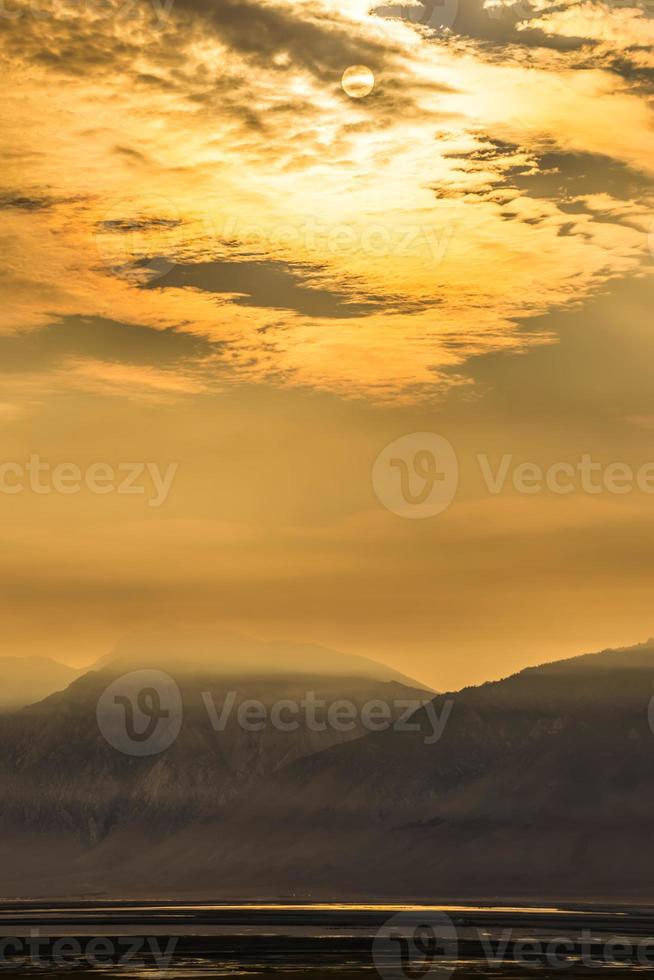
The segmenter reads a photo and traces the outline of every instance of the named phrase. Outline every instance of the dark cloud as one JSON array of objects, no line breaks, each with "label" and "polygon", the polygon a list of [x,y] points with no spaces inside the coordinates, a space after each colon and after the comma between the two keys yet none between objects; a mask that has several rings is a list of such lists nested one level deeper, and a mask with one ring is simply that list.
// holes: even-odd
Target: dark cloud
[{"label": "dark cloud", "polygon": [[[654,82],[654,68],[642,64],[642,57],[650,54],[649,35],[645,30],[643,45],[631,44],[621,49],[613,43],[607,44],[594,37],[570,36],[530,24],[577,5],[573,0],[556,0],[545,6],[526,0],[506,0],[495,5],[485,6],[485,0],[421,0],[421,5],[409,11],[393,5],[376,5],[372,11],[381,16],[410,20],[426,36],[436,38],[442,43],[458,44],[463,39],[475,42],[479,54],[492,62],[523,61],[525,48],[542,48],[568,56],[569,67],[580,71],[600,68],[618,75],[646,92],[651,93]],[[652,15],[645,0],[630,0],[628,6],[641,11],[647,17]],[[614,5],[610,0],[605,0],[604,6],[608,15]],[[442,18],[448,30],[438,26]]]},{"label": "dark cloud", "polygon": [[[492,201],[503,209],[498,213],[504,220],[515,220],[528,224],[536,224],[552,215],[547,210],[540,216],[512,210],[507,207],[521,196],[554,204],[563,215],[584,215],[602,223],[619,224],[640,229],[637,218],[606,205],[594,206],[583,198],[604,195],[616,202],[654,204],[654,182],[651,176],[623,162],[604,155],[585,152],[550,151],[540,154],[525,150],[516,144],[486,137],[484,145],[467,154],[458,152],[444,155],[461,163],[457,170],[467,174],[481,173],[486,185],[473,194],[478,200]],[[464,196],[472,199],[473,193],[466,187],[445,187],[431,185],[437,196],[454,198]],[[562,225],[559,235],[584,234],[571,220]],[[489,180],[489,171],[495,175]]]},{"label": "dark cloud", "polygon": [[65,357],[78,356],[116,362],[145,365],[167,365],[209,354],[215,350],[215,346],[198,337],[170,329],[158,330],[97,317],[73,316],[64,317],[40,330],[0,336],[0,371],[7,373],[42,371],[50,369]]},{"label": "dark cloud", "polygon": [[311,278],[317,271],[304,266],[269,260],[235,261],[216,260],[198,263],[178,264],[165,274],[149,282],[142,284],[141,288],[157,289],[172,288],[193,288],[211,293],[240,294],[233,302],[243,306],[292,310],[303,315],[324,318],[348,318],[364,316],[387,308],[392,301],[387,297],[369,295],[362,300],[356,299],[346,293],[314,285]]},{"label": "dark cloud", "polygon": [[54,202],[52,198],[44,196],[29,195],[11,191],[0,190],[0,209],[14,209],[30,211],[44,210],[50,208]]},{"label": "dark cloud", "polygon": [[[654,81],[654,69],[640,64],[642,54],[649,54],[650,46],[633,44],[621,49],[612,44],[604,44],[595,37],[569,36],[529,26],[529,22],[566,9],[575,5],[565,2],[552,2],[549,7],[539,9],[525,0],[498,8],[484,9],[482,0],[460,0],[459,12],[454,27],[455,34],[476,40],[489,57],[502,61],[519,55],[520,48],[542,48],[569,55],[569,67],[580,71],[600,68],[618,75],[646,92],[651,92]],[[613,5],[607,0],[605,7],[608,15]],[[633,7],[643,9],[637,0],[633,0]]]},{"label": "dark cloud", "polygon": [[139,151],[127,146],[118,145],[114,147],[113,152],[118,155],[123,156],[141,163],[147,163],[147,157]]},{"label": "dark cloud", "polygon": [[182,224],[181,219],[170,219],[154,217],[136,217],[132,219],[110,219],[101,221],[96,224],[96,228],[100,231],[121,233],[137,231],[156,230],[165,230],[178,227]]},{"label": "dark cloud", "polygon": [[647,327],[654,302],[654,276],[631,276],[611,282],[586,303],[566,310],[555,310],[540,317],[520,322],[525,335],[540,334],[544,337],[558,337],[558,343],[532,346],[526,353],[514,354],[493,353],[470,359],[465,370],[485,396],[485,403],[489,409],[508,410],[522,418],[529,416],[583,420],[590,427],[605,427],[607,416],[618,421],[627,417],[650,417],[654,428],[654,390],[651,383],[651,365],[654,359],[654,335]]},{"label": "dark cloud", "polygon": [[508,174],[515,186],[526,191],[529,196],[541,198],[558,199],[584,195],[605,193],[616,199],[627,201],[639,201],[645,194],[653,192],[654,184],[652,178],[619,161],[600,154],[549,152],[538,157],[538,173],[517,171]]},{"label": "dark cloud", "polygon": [[[518,30],[518,25],[523,24],[533,18],[542,16],[543,12],[526,0],[486,7],[485,0],[422,0],[422,8],[412,8],[410,15],[407,7],[401,18],[409,20],[425,33],[446,38],[451,35],[470,38],[487,43],[491,46],[512,43],[530,46],[552,48],[563,51],[575,50],[587,43],[585,39],[551,36],[540,30],[528,29]],[[374,8],[376,14],[393,18],[398,16],[398,7],[382,5]],[[441,20],[446,30],[441,26]]]},{"label": "dark cloud", "polygon": [[11,52],[14,57],[64,75],[78,78],[101,72],[127,70],[137,63],[141,53],[138,45],[129,43],[116,36],[116,17],[120,11],[120,6],[113,7],[110,0],[95,12],[102,16],[86,17],[82,15],[84,7],[73,0],[68,11],[50,0],[43,0],[38,9],[27,4],[17,10],[18,18],[0,17],[0,40]]},{"label": "dark cloud", "polygon": [[175,13],[187,12],[204,20],[231,50],[264,68],[270,68],[275,55],[286,54],[295,70],[299,66],[326,81],[338,81],[348,65],[366,63],[376,72],[401,52],[354,31],[354,25],[323,13],[309,19],[304,6],[296,12],[291,5],[279,6],[247,0],[223,0],[219,3],[209,5],[203,0],[175,0]]},{"label": "dark cloud", "polygon": [[630,55],[635,56],[641,53],[651,54],[651,49],[638,46],[634,46],[621,54],[607,56],[607,67],[631,83],[633,92],[640,90],[650,94],[654,89],[654,68],[635,63],[630,60]]}]

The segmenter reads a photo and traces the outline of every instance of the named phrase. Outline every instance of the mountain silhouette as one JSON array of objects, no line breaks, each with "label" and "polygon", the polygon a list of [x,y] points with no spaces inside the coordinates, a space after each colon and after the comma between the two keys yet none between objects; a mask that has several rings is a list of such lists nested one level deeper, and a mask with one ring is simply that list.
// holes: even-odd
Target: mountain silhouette
[{"label": "mountain silhouette", "polygon": [[82,671],[62,664],[48,657],[28,656],[30,657],[0,657],[0,710],[15,709],[42,699],[50,694],[67,687]]},{"label": "mountain silhouette", "polygon": [[[184,705],[184,728],[174,745],[154,758],[135,758],[116,752],[98,733],[94,714],[100,693],[115,674],[115,666],[83,676],[62,693],[0,720],[0,771],[5,792],[0,856],[8,860],[3,886],[7,894],[79,895],[86,891],[141,895],[212,896],[300,894],[324,897],[357,898],[571,898],[614,901],[649,894],[654,867],[649,841],[654,799],[654,736],[650,727],[650,700],[654,692],[654,640],[630,649],[606,651],[528,669],[506,679],[436,696],[412,716],[417,729],[318,733],[309,730],[245,732],[236,726],[213,732],[197,702],[203,690],[212,690],[218,702],[227,689],[225,678],[192,675],[179,679]],[[277,673],[271,676],[248,674],[238,682],[240,694],[267,702],[315,689],[327,698],[350,697],[359,704],[371,697],[426,696],[393,680]],[[445,721],[441,736],[434,742],[434,717]]]}]

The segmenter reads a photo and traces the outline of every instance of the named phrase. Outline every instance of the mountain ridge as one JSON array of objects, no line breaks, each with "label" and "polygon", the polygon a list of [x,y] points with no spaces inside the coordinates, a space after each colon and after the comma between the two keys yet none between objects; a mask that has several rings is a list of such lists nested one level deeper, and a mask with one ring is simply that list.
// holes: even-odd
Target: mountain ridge
[{"label": "mountain ridge", "polygon": [[[72,891],[99,890],[109,893],[234,895],[310,891],[315,895],[492,896],[541,895],[575,897],[642,895],[654,875],[654,860],[649,843],[654,797],[654,741],[649,714],[654,685],[654,644],[650,641],[622,651],[607,651],[528,668],[504,679],[433,697],[411,717],[418,729],[373,732],[293,754],[275,738],[270,765],[257,764],[269,749],[238,732],[223,733],[216,743],[195,717],[174,746],[152,761],[121,758],[93,732],[93,698],[108,677],[104,672],[84,676],[70,690],[22,711],[23,736],[0,728],[0,773],[7,782],[13,760],[23,760],[36,738],[41,798],[24,803],[31,815],[36,801],[37,824],[4,818],[3,839],[43,841],[58,838],[66,858],[64,875]],[[50,856],[54,877],[46,875],[43,863],[28,870],[22,844],[22,868],[6,880],[12,895],[21,879],[29,889],[52,889],[63,868]],[[81,740],[72,759],[69,738],[58,744],[51,733],[64,716]],[[434,745],[425,739],[452,702],[441,737]],[[92,780],[103,765],[110,778],[110,787]],[[252,677],[246,677],[243,690],[252,692]],[[302,675],[296,693],[307,686]],[[25,785],[34,786],[34,769]]]},{"label": "mountain ridge", "polygon": [[6,656],[0,658],[0,677],[2,681],[0,688],[0,710],[4,711],[17,709],[28,703],[39,700],[51,693],[67,686],[83,672],[78,669],[69,666],[46,656],[32,656],[24,657]]}]

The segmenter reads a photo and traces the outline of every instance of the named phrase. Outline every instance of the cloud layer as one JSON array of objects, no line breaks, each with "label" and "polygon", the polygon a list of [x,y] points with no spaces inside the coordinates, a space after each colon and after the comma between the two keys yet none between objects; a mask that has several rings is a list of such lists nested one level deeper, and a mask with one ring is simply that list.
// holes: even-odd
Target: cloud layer
[{"label": "cloud layer", "polygon": [[[204,366],[203,386],[234,379],[318,388],[377,399],[438,397],[445,386],[466,381],[466,361],[484,351],[517,349],[548,338],[516,329],[516,322],[577,301],[614,277],[649,271],[654,147],[648,74],[652,25],[647,8],[588,3],[485,4],[463,0],[443,13],[422,4],[370,12],[365,3],[176,0],[170,8],[148,2],[71,4],[50,0],[39,5],[18,3],[0,19],[0,34],[12,113],[6,113],[1,210],[3,216],[5,331],[55,329],[51,324],[112,322],[203,337],[217,355]],[[366,99],[350,99],[340,88],[341,73],[351,64],[369,64],[377,85]],[[113,337],[94,347],[94,361],[114,362]]]}]

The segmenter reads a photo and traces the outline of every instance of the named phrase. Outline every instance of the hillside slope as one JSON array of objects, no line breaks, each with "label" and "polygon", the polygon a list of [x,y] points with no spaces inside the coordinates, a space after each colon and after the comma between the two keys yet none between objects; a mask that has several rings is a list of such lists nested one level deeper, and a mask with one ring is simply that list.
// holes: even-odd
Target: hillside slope
[{"label": "hillside slope", "polygon": [[36,702],[68,686],[82,671],[69,667],[47,657],[1,657],[0,662],[0,711],[11,710]]},{"label": "hillside slope", "polygon": [[[647,713],[654,688],[654,642],[628,650],[611,651],[529,669],[504,680],[439,696],[414,716],[421,731],[390,730],[332,744],[288,745],[264,733],[254,742],[239,731],[211,739],[192,720],[174,747],[153,761],[118,758],[85,727],[100,674],[80,679],[67,693],[21,713],[22,742],[13,729],[0,732],[0,770],[13,787],[14,805],[23,791],[28,798],[40,781],[37,826],[15,804],[3,837],[37,842],[61,838],[68,848],[66,879],[67,891],[201,896],[300,893],[323,897],[505,897],[573,897],[618,900],[629,895],[648,895],[654,877],[654,853],[649,845],[654,808],[654,740]],[[30,871],[33,891],[62,888],[55,866]],[[447,718],[441,739],[433,742],[434,717]],[[27,739],[39,754],[25,768]],[[4,885],[13,895],[20,878],[17,871]],[[71,746],[71,730],[80,734]]]}]

